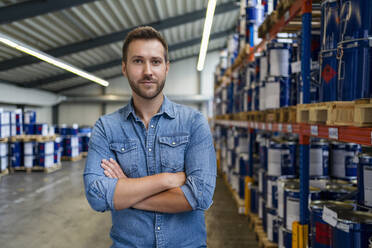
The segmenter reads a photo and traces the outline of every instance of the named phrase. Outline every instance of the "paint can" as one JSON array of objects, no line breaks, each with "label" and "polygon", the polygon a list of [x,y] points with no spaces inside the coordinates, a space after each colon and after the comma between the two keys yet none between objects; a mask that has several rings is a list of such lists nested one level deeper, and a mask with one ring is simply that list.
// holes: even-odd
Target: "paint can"
[{"label": "paint can", "polygon": [[309,163],[310,169],[310,177],[327,177],[328,175],[329,152],[329,147],[328,143],[323,140],[313,140],[310,145],[310,159]]},{"label": "paint can", "polygon": [[296,151],[297,147],[296,142],[288,141],[284,141],[272,140],[268,149],[268,176],[296,175]]},{"label": "paint can", "polygon": [[363,153],[359,155],[358,171],[357,175],[358,191],[358,204],[362,206],[366,206],[367,207],[372,208],[372,153],[370,152],[368,153]]},{"label": "paint can", "polygon": [[291,86],[290,85],[291,81],[289,77],[268,77],[266,82],[265,83],[265,108],[268,109],[284,107],[290,106],[290,90]]},{"label": "paint can", "polygon": [[332,232],[332,227],[322,219],[323,211],[323,207],[326,206],[336,212],[343,210],[352,210],[354,207],[352,203],[343,202],[337,201],[313,201],[310,205],[310,231],[309,229],[311,248],[331,248]]},{"label": "paint can", "polygon": [[267,48],[269,56],[269,76],[274,77],[289,77],[290,73],[291,50],[291,44],[289,43],[288,43],[271,42],[267,44]]},{"label": "paint can", "polygon": [[278,242],[278,227],[277,210],[273,208],[266,208],[267,233],[267,237],[269,241],[276,243]]},{"label": "paint can", "polygon": [[360,145],[352,143],[347,143],[333,142],[331,152],[331,176],[336,178],[343,179],[355,179],[357,175],[357,162],[354,158],[357,156],[361,149]]}]

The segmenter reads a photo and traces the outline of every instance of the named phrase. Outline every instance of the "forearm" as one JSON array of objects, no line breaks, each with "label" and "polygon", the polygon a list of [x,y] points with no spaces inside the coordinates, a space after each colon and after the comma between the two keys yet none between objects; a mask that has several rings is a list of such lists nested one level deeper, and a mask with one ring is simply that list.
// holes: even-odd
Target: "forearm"
[{"label": "forearm", "polygon": [[132,206],[137,203],[142,201],[149,197],[164,191],[179,186],[179,183],[176,182],[178,181],[173,179],[175,174],[169,173],[162,173],[154,175],[138,178],[122,178],[118,180],[115,190],[114,195],[114,209],[119,210],[125,209]]},{"label": "forearm", "polygon": [[157,194],[149,197],[133,205],[133,209],[134,208],[142,210],[159,212],[168,213],[178,213],[182,212],[191,211],[192,209],[184,195],[181,189],[177,187]]}]

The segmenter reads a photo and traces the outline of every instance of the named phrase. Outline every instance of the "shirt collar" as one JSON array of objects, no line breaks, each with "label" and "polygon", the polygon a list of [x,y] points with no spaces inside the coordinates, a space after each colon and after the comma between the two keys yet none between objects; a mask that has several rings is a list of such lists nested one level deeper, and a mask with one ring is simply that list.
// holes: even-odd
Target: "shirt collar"
[{"label": "shirt collar", "polygon": [[[174,104],[164,95],[163,103],[162,104],[160,110],[156,115],[160,115],[165,114],[172,119],[175,118]],[[134,118],[135,117],[136,117],[134,108],[133,103],[133,98],[131,98],[130,103],[125,106],[123,110],[123,114],[125,119],[128,119],[130,114],[132,114]]]}]

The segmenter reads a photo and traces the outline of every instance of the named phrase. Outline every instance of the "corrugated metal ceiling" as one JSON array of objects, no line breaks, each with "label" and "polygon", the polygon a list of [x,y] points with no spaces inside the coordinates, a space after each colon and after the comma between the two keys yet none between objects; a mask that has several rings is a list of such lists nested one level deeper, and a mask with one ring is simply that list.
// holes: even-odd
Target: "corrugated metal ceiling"
[{"label": "corrugated metal ceiling", "polygon": [[[193,56],[197,56],[203,27],[205,11],[208,0],[101,0],[87,3],[3,24],[0,27],[1,32],[43,51],[51,54],[55,53],[61,59],[80,68],[87,69],[94,66],[92,73],[105,78],[109,78],[120,73],[120,64],[122,40],[126,32],[136,26],[148,24],[157,26],[168,42],[170,47],[170,59],[177,60]],[[43,62],[29,60],[24,54],[10,48],[0,45],[0,79],[28,87],[38,87],[52,91],[58,91],[87,81],[67,74],[62,70]],[[211,34],[216,34],[215,39],[210,41],[209,50],[221,48],[225,45],[227,36],[223,31],[230,31],[235,25],[239,12],[233,1],[229,0],[219,0],[213,25]],[[3,8],[17,4],[21,5],[28,1],[12,0],[0,0],[0,13]],[[54,76],[64,76],[68,78],[44,83]],[[233,6],[228,11],[226,6]],[[105,66],[108,62],[110,67]]]}]

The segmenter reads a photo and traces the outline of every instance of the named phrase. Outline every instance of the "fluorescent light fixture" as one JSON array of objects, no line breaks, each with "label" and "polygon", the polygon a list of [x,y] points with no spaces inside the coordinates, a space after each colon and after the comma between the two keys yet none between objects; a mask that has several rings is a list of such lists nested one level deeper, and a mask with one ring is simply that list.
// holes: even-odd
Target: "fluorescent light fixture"
[{"label": "fluorescent light fixture", "polygon": [[82,70],[61,60],[51,56],[45,53],[23,43],[11,37],[0,32],[0,42],[8,46],[30,55],[55,66],[65,70],[92,81],[103,86],[107,87],[109,84],[109,82],[92,74]]},{"label": "fluorescent light fixture", "polygon": [[201,44],[198,61],[197,68],[198,71],[202,71],[204,67],[204,64],[207,51],[211,28],[212,26],[213,18],[215,10],[217,0],[209,0],[207,9],[205,22],[204,25],[203,34]]}]

